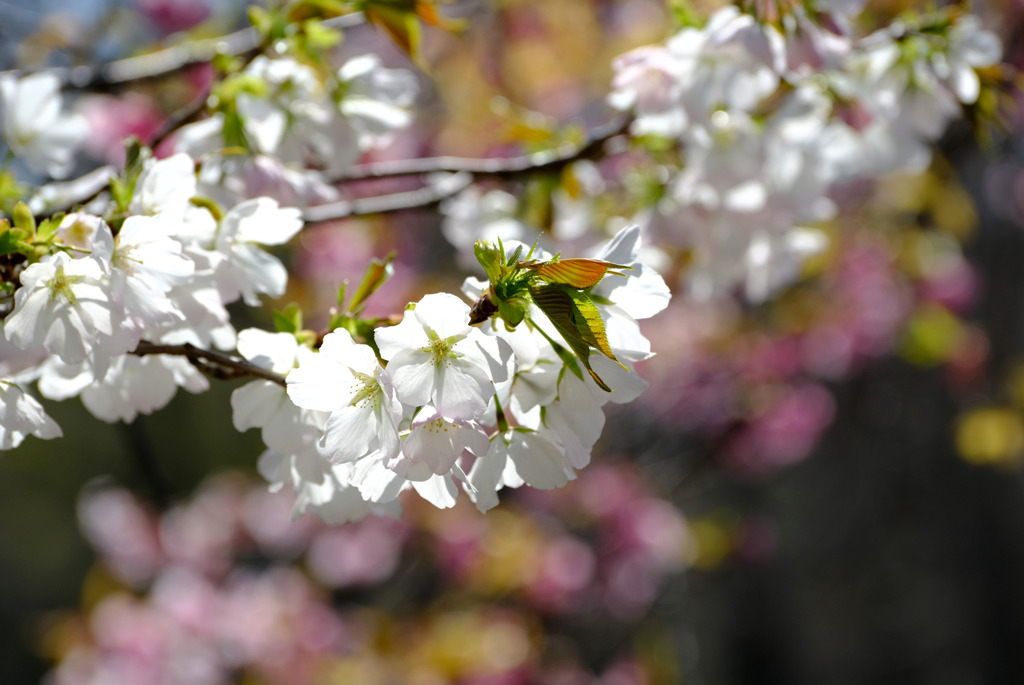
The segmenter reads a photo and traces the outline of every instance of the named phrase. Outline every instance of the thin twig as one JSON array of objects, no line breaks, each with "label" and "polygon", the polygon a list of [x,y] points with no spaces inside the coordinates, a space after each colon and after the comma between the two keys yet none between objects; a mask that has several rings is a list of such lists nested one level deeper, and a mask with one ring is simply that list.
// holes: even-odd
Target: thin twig
[{"label": "thin twig", "polygon": [[506,176],[539,171],[565,166],[571,162],[600,154],[605,143],[609,140],[626,132],[631,120],[629,116],[621,116],[590,131],[581,143],[566,143],[555,148],[515,157],[501,158],[466,158],[447,156],[378,162],[354,166],[328,178],[330,182],[342,182],[414,175],[438,172],[467,172],[477,176]]},{"label": "thin twig", "polygon": [[[220,53],[235,56],[251,51],[259,46],[259,36],[255,28],[250,27],[217,38],[196,40],[152,53],[114,61],[98,66],[54,67],[36,71],[19,69],[0,72],[0,76],[22,77],[30,73],[49,73],[55,75],[64,87],[86,90],[95,90],[128,84],[137,81],[165,76],[191,66],[208,62]],[[325,20],[324,25],[333,28],[349,28],[364,23],[363,14],[357,12]]]},{"label": "thin twig", "polygon": [[[451,177],[416,190],[350,200],[343,200],[306,208],[303,212],[304,221],[313,223],[349,217],[392,212],[401,210],[428,207],[456,194],[470,185],[475,176],[512,176],[559,168],[575,161],[602,155],[606,142],[626,131],[630,122],[629,117],[619,117],[611,122],[595,128],[579,144],[565,144],[555,148],[515,157],[487,159],[439,157],[383,162],[355,166],[332,180],[340,182],[443,172],[453,173]],[[198,99],[172,117],[180,124],[195,115],[194,106],[201,111],[203,102]],[[76,203],[65,200],[62,204],[66,207]],[[66,184],[71,187],[76,181]]]},{"label": "thin twig", "polygon": [[148,143],[150,149],[155,149],[165,140],[182,126],[195,120],[205,109],[210,93],[208,86],[189,103],[174,112],[164,121]]},{"label": "thin twig", "polygon": [[428,207],[456,194],[470,185],[472,181],[472,174],[456,174],[451,177],[416,190],[350,200],[342,200],[330,203],[308,207],[303,210],[303,220],[308,223],[313,223],[354,216],[361,216],[410,209]]},{"label": "thin twig", "polygon": [[42,218],[57,212],[66,210],[77,204],[87,204],[109,187],[111,176],[117,175],[117,169],[111,165],[104,165],[70,181],[49,183],[38,188],[28,201],[29,206],[35,216]]},{"label": "thin twig", "polygon": [[559,168],[578,160],[598,156],[603,153],[605,144],[611,139],[625,132],[630,124],[630,117],[619,117],[613,121],[593,129],[581,143],[562,145],[552,149],[515,157],[486,159],[439,157],[373,163],[356,166],[330,179],[335,182],[341,182],[444,172],[453,173],[451,177],[417,190],[351,200],[344,200],[308,208],[302,213],[306,222],[317,222],[354,216],[381,213],[430,206],[454,195],[469,186],[475,176],[511,176]]},{"label": "thin twig", "polygon": [[142,356],[157,354],[164,354],[186,357],[199,371],[220,379],[231,379],[243,377],[254,377],[264,379],[286,387],[285,378],[279,374],[255,365],[245,360],[215,351],[199,348],[189,343],[174,345],[157,344],[142,340],[131,354]]}]

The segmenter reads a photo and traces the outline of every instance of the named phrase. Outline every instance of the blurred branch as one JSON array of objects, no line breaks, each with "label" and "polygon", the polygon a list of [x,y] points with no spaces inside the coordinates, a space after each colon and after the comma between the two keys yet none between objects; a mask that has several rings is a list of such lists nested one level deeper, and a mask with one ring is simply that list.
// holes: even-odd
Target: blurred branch
[{"label": "blurred branch", "polygon": [[147,435],[141,421],[137,420],[129,423],[121,423],[122,431],[128,443],[128,452],[141,480],[149,494],[152,501],[161,511],[167,510],[170,506],[171,501],[170,490],[166,479],[162,476],[152,442]]},{"label": "blurred branch", "polygon": [[152,149],[157,148],[160,144],[181,127],[196,120],[205,109],[210,93],[209,87],[205,87],[192,101],[172,113],[161,125],[147,144]]},{"label": "blurred branch", "polygon": [[312,223],[348,217],[375,214],[430,206],[456,194],[470,185],[473,179],[472,174],[458,173],[440,181],[416,190],[350,200],[345,200],[309,207],[303,210],[303,220]]},{"label": "blurred branch", "polygon": [[577,160],[602,155],[605,142],[626,132],[631,120],[629,116],[621,116],[588,132],[583,141],[576,143],[565,143],[555,148],[515,157],[501,158],[464,158],[447,156],[380,162],[358,165],[327,178],[329,181],[339,183],[363,180],[441,172],[465,172],[478,176],[508,176],[559,168]]},{"label": "blurred branch", "polygon": [[28,203],[34,215],[41,218],[59,211],[65,211],[77,204],[87,203],[109,187],[110,178],[119,172],[113,165],[104,165],[70,181],[52,182],[42,186],[33,194]]},{"label": "blurred branch", "polygon": [[[197,64],[207,63],[220,53],[235,56],[244,54],[259,47],[259,37],[255,28],[250,27],[216,38],[190,41],[186,43],[152,53],[110,62],[99,66],[54,67],[36,71],[19,69],[0,72],[0,77],[9,76],[21,77],[33,73],[50,73],[57,76],[63,86],[82,90],[107,88],[137,81],[165,76]],[[349,28],[364,23],[364,16],[359,12],[324,20],[323,25],[333,28]]]},{"label": "blurred branch", "polygon": [[[416,190],[335,202],[309,207],[303,210],[303,220],[313,223],[336,219],[426,207],[436,204],[468,187],[477,176],[512,176],[560,168],[578,160],[606,155],[605,143],[626,131],[631,121],[629,117],[623,116],[590,131],[581,142],[564,144],[554,148],[515,157],[486,159],[480,158],[438,157],[382,162],[359,165],[326,180],[340,183],[432,173],[449,173],[448,177]],[[96,170],[76,180],[60,185],[63,201],[47,203],[62,210],[86,198],[94,197],[106,184],[97,185],[97,174]],[[170,117],[157,133],[152,143],[154,147],[176,129],[200,114],[207,100],[204,93]],[[91,192],[74,194],[75,183],[87,188]]]},{"label": "blurred branch", "polygon": [[139,356],[159,354],[185,356],[199,371],[216,378],[226,380],[244,377],[255,377],[270,381],[284,387],[286,386],[285,378],[277,373],[257,366],[247,361],[219,352],[199,348],[189,343],[174,345],[157,344],[142,340],[132,354]]}]

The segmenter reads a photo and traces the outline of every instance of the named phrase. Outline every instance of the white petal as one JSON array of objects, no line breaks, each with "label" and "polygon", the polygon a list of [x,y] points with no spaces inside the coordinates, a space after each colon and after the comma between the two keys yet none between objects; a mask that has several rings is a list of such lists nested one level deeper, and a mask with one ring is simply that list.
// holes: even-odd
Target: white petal
[{"label": "white petal", "polygon": [[359,407],[347,407],[331,413],[324,430],[324,434],[318,445],[319,452],[333,464],[355,461],[369,453],[371,446],[378,441],[377,436],[379,428],[377,419],[373,412]]},{"label": "white petal", "polygon": [[251,428],[264,426],[270,421],[274,413],[278,411],[282,403],[287,401],[281,388],[276,384],[267,380],[255,380],[234,390],[230,400],[233,412],[233,422],[236,429],[243,432]]},{"label": "white petal", "polygon": [[424,327],[431,330],[442,339],[447,339],[454,336],[467,334],[473,330],[469,325],[470,307],[456,296],[448,293],[435,293],[424,296],[416,305],[414,312],[417,319]]},{"label": "white petal", "polygon": [[453,507],[457,500],[458,491],[450,474],[440,476],[436,475],[425,481],[412,483],[413,487],[419,495],[436,507],[442,509]]},{"label": "white petal", "polygon": [[510,437],[509,456],[513,462],[517,472],[528,485],[540,489],[551,489],[563,487],[569,480],[572,469],[568,464],[562,451],[548,440],[538,434],[513,431]]},{"label": "white petal", "polygon": [[498,504],[497,490],[500,488],[507,458],[508,447],[503,436],[499,436],[491,441],[490,448],[486,455],[477,458],[469,474],[469,480],[476,490],[470,497],[481,512],[485,512]]}]

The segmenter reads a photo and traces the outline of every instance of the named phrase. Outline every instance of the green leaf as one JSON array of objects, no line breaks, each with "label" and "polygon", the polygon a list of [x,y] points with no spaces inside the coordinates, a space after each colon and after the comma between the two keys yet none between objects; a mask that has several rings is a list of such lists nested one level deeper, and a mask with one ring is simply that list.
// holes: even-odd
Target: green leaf
[{"label": "green leaf", "polygon": [[[592,345],[600,343],[604,336],[603,324],[595,306],[590,303],[593,309],[585,314],[581,312],[572,294],[578,294],[556,285],[542,285],[533,287],[530,291],[536,304],[548,317],[559,333],[582,363],[595,381],[604,391],[612,391],[591,367],[589,360]],[[597,317],[597,324],[600,328],[600,336],[594,334],[595,324],[588,318],[596,313]],[[604,339],[604,347],[607,348],[607,341]]]},{"label": "green leaf", "polygon": [[109,184],[110,192],[119,212],[123,213],[128,211],[129,206],[132,194],[132,190],[128,185],[126,181],[117,176],[112,176]]},{"label": "green leaf", "polygon": [[282,332],[296,334],[302,330],[303,318],[301,310],[297,304],[291,303],[282,310],[273,312],[273,318],[276,330]]},{"label": "green leaf", "polygon": [[501,275],[501,266],[502,264],[500,251],[487,241],[479,240],[474,244],[474,252],[477,259],[491,283],[497,283]]},{"label": "green leaf", "polygon": [[247,8],[247,13],[249,22],[260,34],[265,36],[268,32],[272,21],[270,14],[266,9],[255,5],[252,5]]},{"label": "green leaf", "polygon": [[339,328],[349,328],[349,322],[354,320],[350,316],[341,312],[335,308],[331,308],[327,327],[329,331],[333,331]]},{"label": "green leaf", "polygon": [[576,310],[574,318],[579,333],[590,346],[598,350],[614,361],[618,362],[608,343],[604,324],[601,318],[599,309],[586,293],[570,290],[566,292],[572,300]]},{"label": "green leaf", "polygon": [[2,170],[0,173],[0,207],[4,212],[9,213],[13,211],[13,207],[18,200],[25,196],[27,189],[25,186],[19,183],[11,170]]},{"label": "green leaf", "polygon": [[350,5],[340,0],[301,0],[292,5],[289,9],[287,15],[288,20],[292,22],[305,22],[303,21],[337,17],[350,11]]},{"label": "green leaf", "polygon": [[345,301],[347,288],[348,284],[348,280],[346,279],[342,281],[339,287],[337,297],[337,305],[339,310],[344,311],[345,307]]},{"label": "green leaf", "polygon": [[256,29],[263,45],[267,46],[278,40],[286,37],[289,24],[288,17],[275,9],[270,11],[251,5],[248,10],[248,17],[250,22]]},{"label": "green leaf", "polygon": [[511,267],[516,264],[519,260],[522,254],[523,246],[519,244],[515,250],[508,258],[506,264],[507,267]]},{"label": "green leaf", "polygon": [[15,227],[24,231],[29,236],[35,235],[36,225],[35,219],[31,211],[25,203],[19,202],[15,207],[13,212],[12,219]]},{"label": "green leaf", "polygon": [[64,217],[64,213],[59,213],[42,221],[37,228],[36,233],[37,239],[43,241],[50,242],[63,221]]},{"label": "green leaf", "polygon": [[244,123],[236,110],[233,107],[228,110],[224,111],[223,135],[225,147],[237,147],[248,151],[250,147],[244,131]]},{"label": "green leaf", "polygon": [[126,152],[125,173],[126,176],[133,179],[132,184],[134,187],[134,181],[143,170],[145,162],[152,157],[152,152],[137,136],[131,135],[124,140],[125,152]]},{"label": "green leaf", "polygon": [[583,377],[582,372],[573,353],[568,350],[550,337],[544,330],[535,324],[531,324],[532,330],[539,332],[547,340],[561,360],[564,368],[568,368],[572,373],[582,381]]},{"label": "green leaf", "polygon": [[211,59],[211,65],[218,73],[226,75],[236,73],[242,69],[244,65],[244,61],[237,57],[223,52],[219,52]]},{"label": "green leaf", "polygon": [[18,228],[9,228],[0,233],[0,255],[4,255],[16,253],[28,254],[31,250],[31,246],[24,241],[29,236],[26,232]]},{"label": "green leaf", "polygon": [[529,302],[522,298],[513,298],[511,299],[498,299],[497,304],[499,314],[506,325],[506,329],[511,331],[522,322],[528,312]]},{"label": "green leaf", "polygon": [[550,283],[554,283],[568,285],[574,288],[583,289],[589,288],[597,284],[609,272],[613,275],[624,275],[610,269],[632,269],[630,267],[599,260],[576,258],[574,259],[556,260],[523,265],[527,268],[532,270],[539,276]]},{"label": "green leaf", "polygon": [[124,171],[119,175],[112,177],[109,185],[112,197],[119,213],[124,214],[128,212],[131,201],[137,181],[145,166],[146,161],[153,157],[151,150],[141,142],[137,136],[129,136],[124,142],[126,157]]},{"label": "green leaf", "polygon": [[699,28],[703,26],[701,14],[693,6],[689,0],[669,0],[668,7],[677,29],[690,28]]},{"label": "green leaf", "polygon": [[364,274],[362,281],[353,296],[349,306],[349,311],[353,314],[358,314],[363,308],[366,300],[393,275],[394,271],[392,264],[396,254],[392,251],[384,260],[372,259]]},{"label": "green leaf", "polygon": [[342,33],[335,29],[325,26],[318,21],[314,20],[310,20],[303,23],[303,31],[306,37],[309,48],[316,50],[327,50],[341,43],[342,39]]}]

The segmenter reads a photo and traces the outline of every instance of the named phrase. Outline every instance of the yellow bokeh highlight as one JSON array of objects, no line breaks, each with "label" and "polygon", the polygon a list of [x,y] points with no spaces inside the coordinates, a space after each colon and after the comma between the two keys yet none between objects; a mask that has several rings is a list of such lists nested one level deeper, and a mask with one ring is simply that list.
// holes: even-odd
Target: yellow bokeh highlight
[{"label": "yellow bokeh highlight", "polygon": [[735,524],[731,519],[721,516],[714,516],[690,522],[690,532],[694,543],[692,547],[694,554],[690,562],[693,567],[704,570],[712,569],[721,565],[730,557],[736,547],[736,537]]},{"label": "yellow bokeh highlight", "polygon": [[914,313],[907,325],[901,351],[904,358],[913,363],[922,366],[934,366],[949,361],[958,350],[965,335],[965,328],[961,320],[940,305],[928,305]]},{"label": "yellow bokeh highlight", "polygon": [[978,465],[992,465],[1015,466],[1020,464],[1024,455],[1024,422],[1018,412],[1006,407],[985,407],[968,411],[959,417],[956,427],[956,448],[965,461]]},{"label": "yellow bokeh highlight", "polygon": [[447,682],[464,677],[489,675],[512,670],[527,662],[534,650],[528,631],[520,621],[478,609],[469,609],[445,612],[433,615],[410,641],[404,658],[407,677],[404,682],[430,682],[436,678],[440,682]]},{"label": "yellow bokeh highlight", "polygon": [[506,594],[527,585],[537,574],[537,560],[541,558],[546,541],[542,533],[530,519],[506,510],[499,509],[488,513],[488,525],[482,548],[483,553],[477,558],[469,573],[469,581],[475,590],[488,594]]}]

